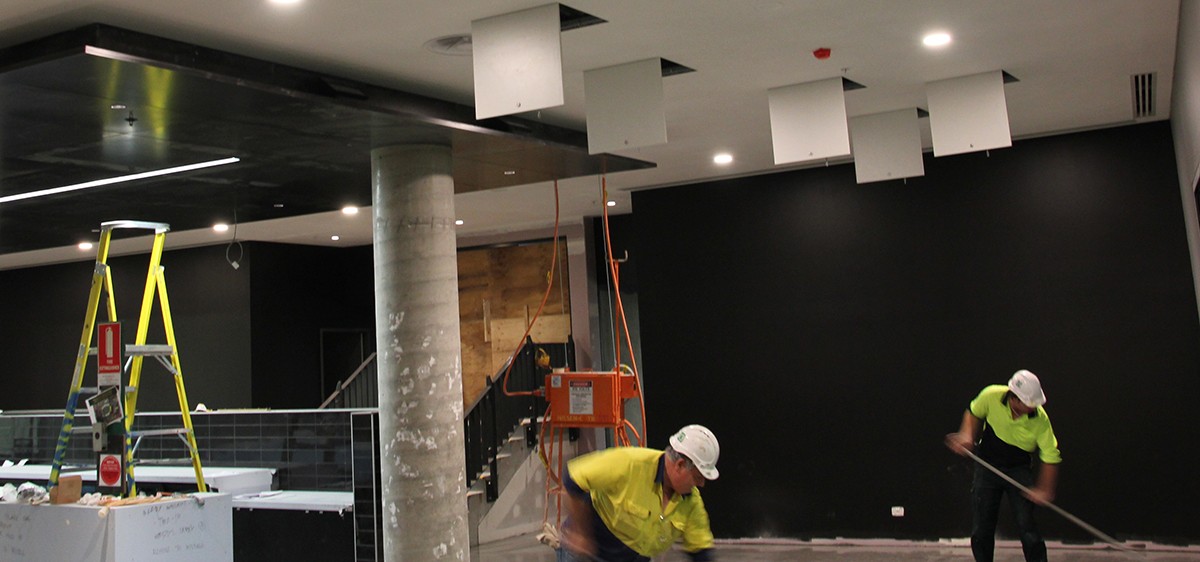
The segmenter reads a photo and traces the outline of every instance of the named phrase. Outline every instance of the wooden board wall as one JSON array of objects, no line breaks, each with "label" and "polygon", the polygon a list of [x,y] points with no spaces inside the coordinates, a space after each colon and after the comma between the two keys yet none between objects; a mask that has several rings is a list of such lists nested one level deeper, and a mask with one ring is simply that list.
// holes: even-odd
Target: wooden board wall
[{"label": "wooden board wall", "polygon": [[[463,368],[463,394],[465,406],[469,407],[485,389],[487,377],[496,375],[516,347],[546,292],[554,251],[553,241],[542,243],[463,250],[458,253],[460,321]],[[570,301],[565,242],[559,242],[559,259],[554,264],[553,284],[545,305],[530,334],[536,342],[565,342],[570,332]]]}]

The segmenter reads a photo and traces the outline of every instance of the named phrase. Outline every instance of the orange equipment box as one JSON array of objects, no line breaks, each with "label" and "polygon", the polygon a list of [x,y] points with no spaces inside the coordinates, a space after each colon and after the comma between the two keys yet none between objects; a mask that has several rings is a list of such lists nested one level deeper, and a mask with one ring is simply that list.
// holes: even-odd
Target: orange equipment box
[{"label": "orange equipment box", "polygon": [[562,372],[546,375],[546,398],[550,405],[550,423],[560,427],[588,428],[621,426],[624,422],[624,400],[635,397],[637,390],[637,381],[635,375],[615,372]]}]

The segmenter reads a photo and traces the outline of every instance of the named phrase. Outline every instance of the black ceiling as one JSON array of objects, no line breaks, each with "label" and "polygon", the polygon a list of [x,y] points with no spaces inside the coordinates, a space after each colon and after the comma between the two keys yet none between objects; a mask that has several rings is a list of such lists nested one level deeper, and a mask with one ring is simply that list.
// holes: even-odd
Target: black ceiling
[{"label": "black ceiling", "polygon": [[370,150],[374,147],[421,142],[451,145],[457,193],[649,167],[650,163],[612,155],[588,156],[586,134],[516,117],[476,120],[473,108],[102,25],[93,25],[0,50],[0,197],[233,156],[242,159],[237,164],[0,204],[0,254],[75,244],[106,220],[134,219],[169,223],[175,231],[202,228],[223,220],[245,222],[335,210],[347,204],[370,205]]}]

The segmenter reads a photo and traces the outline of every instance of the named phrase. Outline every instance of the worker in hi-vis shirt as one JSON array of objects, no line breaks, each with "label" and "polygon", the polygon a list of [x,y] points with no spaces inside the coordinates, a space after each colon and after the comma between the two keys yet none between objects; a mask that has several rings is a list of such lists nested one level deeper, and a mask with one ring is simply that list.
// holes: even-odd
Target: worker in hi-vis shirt
[{"label": "worker in hi-vis shirt", "polygon": [[[1029,562],[1038,562],[1047,560],[1046,546],[1033,518],[1033,504],[1044,505],[1053,501],[1061,456],[1049,418],[1043,406],[1047,399],[1037,376],[1025,369],[1013,374],[1007,385],[992,385],[983,389],[964,413],[959,431],[947,437],[947,445],[962,456],[973,449],[977,456],[1030,490],[1028,494],[1019,493],[1016,488],[982,466],[976,467],[972,488],[972,503],[974,515],[971,538],[972,551],[977,562],[992,562],[998,513],[1002,496],[1006,494],[1013,509],[1025,558]],[[1034,484],[1034,456],[1040,460],[1041,466]]]},{"label": "worker in hi-vis shirt", "polygon": [[638,447],[615,447],[581,456],[569,462],[562,478],[567,494],[567,518],[563,523],[557,561],[562,562],[643,562],[667,550],[678,540],[693,560],[711,560],[714,541],[705,507],[699,491],[708,480],[715,480],[719,475],[716,465],[719,454],[719,444],[711,431],[701,425],[688,425],[673,435],[665,451]]}]

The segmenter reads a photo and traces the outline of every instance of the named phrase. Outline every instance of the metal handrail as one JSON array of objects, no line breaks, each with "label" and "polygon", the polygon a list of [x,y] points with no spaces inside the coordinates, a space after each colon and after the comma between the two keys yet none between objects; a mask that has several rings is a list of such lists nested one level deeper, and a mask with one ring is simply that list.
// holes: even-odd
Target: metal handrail
[{"label": "metal handrail", "polygon": [[356,369],[344,382],[340,383],[334,391],[317,409],[324,409],[341,395],[344,390],[354,382],[361,372],[363,372],[376,357],[377,352],[372,352]]}]

